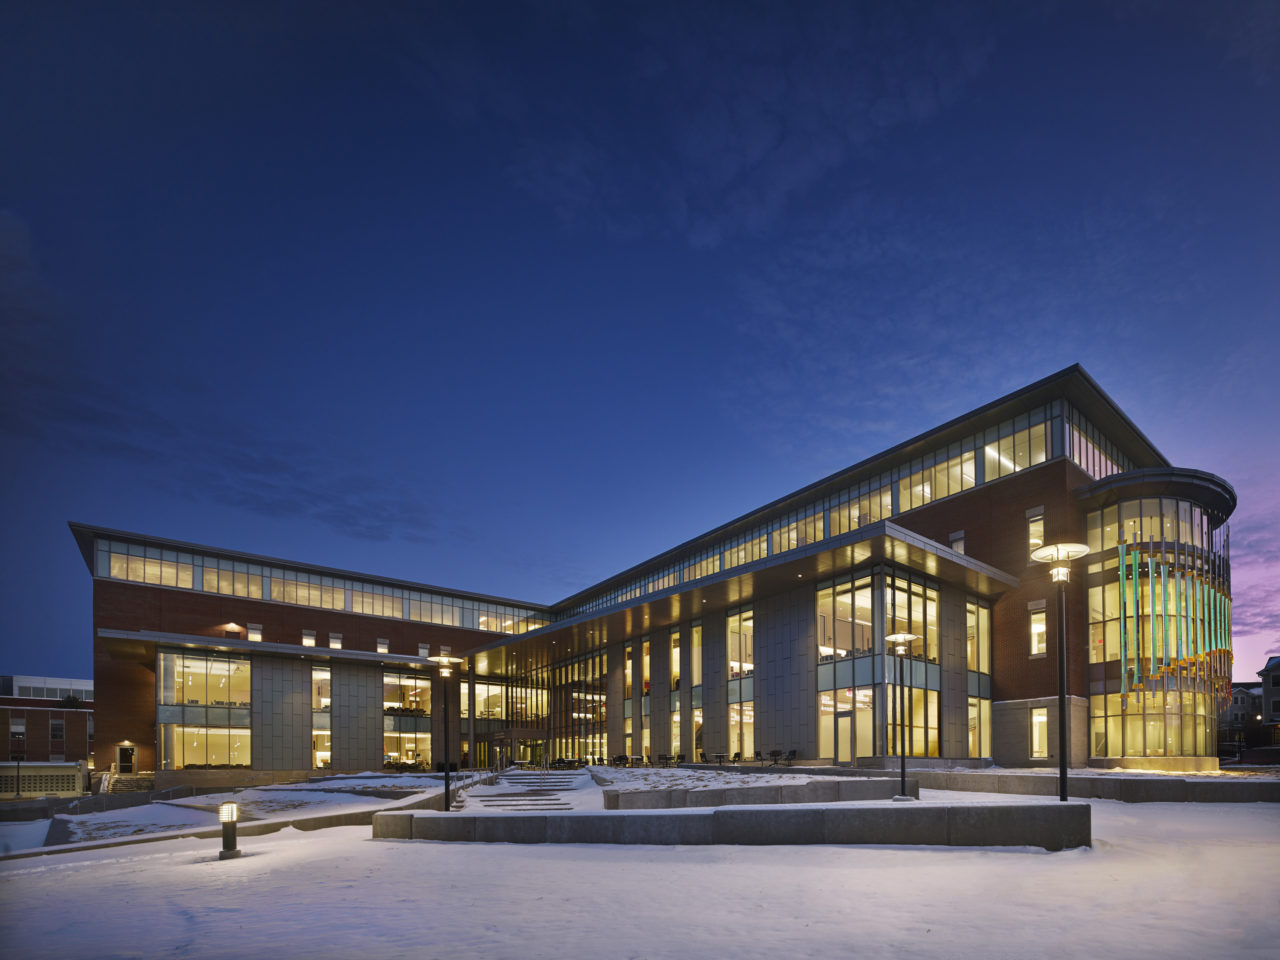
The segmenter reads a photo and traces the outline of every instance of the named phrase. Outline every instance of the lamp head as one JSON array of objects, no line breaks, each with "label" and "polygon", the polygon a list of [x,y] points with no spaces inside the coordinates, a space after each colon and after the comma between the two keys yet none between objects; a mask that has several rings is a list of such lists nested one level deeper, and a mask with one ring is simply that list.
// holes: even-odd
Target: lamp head
[{"label": "lamp head", "polygon": [[234,801],[227,801],[220,804],[218,810],[219,823],[233,823],[238,821],[238,804]]},{"label": "lamp head", "polygon": [[426,658],[437,665],[439,669],[439,674],[443,679],[451,676],[452,670],[452,666],[462,662],[461,658],[451,656],[446,653],[442,653]]},{"label": "lamp head", "polygon": [[891,634],[885,636],[886,644],[892,647],[896,656],[905,656],[908,652],[912,643],[919,639],[919,636],[911,633],[897,633]]}]

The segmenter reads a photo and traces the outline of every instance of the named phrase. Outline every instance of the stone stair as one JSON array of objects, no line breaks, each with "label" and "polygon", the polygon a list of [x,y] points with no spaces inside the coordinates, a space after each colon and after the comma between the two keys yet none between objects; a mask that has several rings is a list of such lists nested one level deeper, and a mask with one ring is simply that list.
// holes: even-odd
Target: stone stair
[{"label": "stone stair", "polygon": [[107,788],[106,793],[113,794],[149,791],[154,790],[154,774],[115,774],[110,777]]},{"label": "stone stair", "polygon": [[594,783],[586,771],[521,771],[513,770],[501,774],[493,785],[467,791],[464,803],[466,808],[477,811],[501,811],[528,812],[546,810],[574,810],[574,805],[568,794]]}]

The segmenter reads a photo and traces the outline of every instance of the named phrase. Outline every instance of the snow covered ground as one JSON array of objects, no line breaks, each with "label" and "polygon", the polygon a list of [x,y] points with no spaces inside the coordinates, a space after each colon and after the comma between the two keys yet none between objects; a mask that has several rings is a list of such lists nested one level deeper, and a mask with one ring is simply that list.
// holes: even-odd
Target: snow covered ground
[{"label": "snow covered ground", "polygon": [[[540,846],[373,841],[366,826],[241,838],[245,857],[220,863],[216,840],[179,839],[0,863],[0,940],[8,956],[28,958],[243,957],[303,958],[376,957],[596,960],[600,958],[791,958],[795,957],[1002,958],[1125,956],[1126,960],[1274,956],[1280,929],[1275,893],[1280,876],[1280,804],[1126,804],[1094,800],[1094,848],[1053,853],[1021,848]],[[931,800],[1008,802],[1009,797],[926,791]]]},{"label": "snow covered ground", "polygon": [[[49,819],[23,823],[0,823],[0,852],[15,852],[55,843],[71,843],[214,828],[218,827],[217,805],[225,800],[234,800],[239,804],[242,819],[277,821],[306,817],[385,809],[396,804],[443,792],[443,778],[425,774],[369,774],[337,776],[304,783],[250,788],[108,811],[56,816],[51,832]],[[464,783],[476,775],[463,775],[457,782]]]},{"label": "snow covered ground", "polygon": [[608,780],[609,788],[623,792],[679,788],[695,789],[746,786],[773,786],[804,783],[821,777],[805,774],[798,768],[791,768],[791,772],[773,772],[766,768],[753,768],[751,773],[746,774],[730,769],[687,769],[591,767],[592,772],[603,782]]}]

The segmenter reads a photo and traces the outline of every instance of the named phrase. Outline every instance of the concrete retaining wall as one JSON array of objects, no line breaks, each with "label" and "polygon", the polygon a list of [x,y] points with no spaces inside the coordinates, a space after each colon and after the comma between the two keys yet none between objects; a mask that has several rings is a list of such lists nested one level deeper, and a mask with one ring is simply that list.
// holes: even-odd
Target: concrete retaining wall
[{"label": "concrete retaining wall", "polygon": [[[660,809],[746,805],[804,803],[831,803],[839,801],[865,801],[890,799],[898,793],[899,779],[860,778],[834,779],[794,784],[720,787],[696,789],[676,789],[637,791],[603,790],[604,807],[609,810]],[[919,783],[913,779],[907,779],[908,796],[919,798]]]},{"label": "concrete retaining wall", "polygon": [[955,805],[908,803],[823,808],[721,809],[688,813],[639,812],[518,815],[438,815],[393,811],[373,815],[374,839],[528,843],[597,843],[674,845],[877,844],[975,846],[1036,846],[1051,850],[1091,845],[1091,807],[1085,803],[1070,802],[1063,804],[1011,804]]},{"label": "concrete retaining wall", "polygon": [[[1280,781],[1236,779],[1197,780],[1174,777],[1151,777],[1094,776],[1073,774],[1068,777],[1068,793],[1069,797],[1110,799],[1133,803],[1148,802],[1280,802]],[[1058,792],[1057,775],[979,773],[975,772],[917,770],[912,772],[923,788],[1027,795],[1056,796]]]}]

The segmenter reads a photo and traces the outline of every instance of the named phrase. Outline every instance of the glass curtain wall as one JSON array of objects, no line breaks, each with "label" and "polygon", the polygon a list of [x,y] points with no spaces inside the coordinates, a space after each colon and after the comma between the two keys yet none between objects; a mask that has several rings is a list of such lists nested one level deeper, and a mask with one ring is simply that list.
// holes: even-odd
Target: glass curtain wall
[{"label": "glass curtain wall", "polygon": [[426,675],[413,672],[385,671],[383,678],[384,768],[400,770],[429,769],[432,761],[431,725],[431,679]]},{"label": "glass curtain wall", "polygon": [[1216,752],[1217,716],[1229,698],[1232,662],[1229,533],[1226,523],[1214,527],[1211,517],[1195,503],[1171,498],[1131,499],[1086,515],[1086,534],[1089,547],[1088,590],[1091,755],[1102,757],[1213,756]]},{"label": "glass curtain wall", "polygon": [[679,627],[673,627],[670,631],[669,656],[670,673],[669,678],[669,706],[670,712],[669,729],[670,755],[679,756],[681,752],[681,722],[680,699],[681,667],[681,632]]},{"label": "glass curtain wall", "polygon": [[818,710],[818,756],[846,764],[861,756],[872,756],[875,751],[874,688],[872,677],[874,638],[873,619],[873,578],[869,573],[855,578],[848,576],[817,584]]},{"label": "glass curtain wall", "polygon": [[729,610],[726,621],[728,674],[728,708],[729,752],[743,758],[754,757],[754,617],[751,605]]},{"label": "glass curtain wall", "polygon": [[162,770],[242,768],[250,766],[251,665],[249,659],[160,651],[157,655],[157,715],[159,766]]},{"label": "glass curtain wall", "polygon": [[970,598],[966,603],[966,646],[968,693],[968,757],[987,757],[991,756],[991,709],[990,686],[991,640],[991,612],[987,603]]},{"label": "glass curtain wall", "polygon": [[[902,742],[911,756],[938,756],[940,747],[939,699],[942,676],[939,661],[938,594],[933,583],[892,568],[880,567],[816,584],[818,757],[845,764],[861,757],[896,755]],[[897,632],[918,635],[903,662],[903,681],[906,692],[902,718],[898,717],[896,658],[886,653],[882,636]],[[985,617],[986,646],[975,650],[976,662],[986,656],[986,686],[973,693],[986,698],[989,732],[989,611]]]},{"label": "glass curtain wall", "polygon": [[553,671],[554,682],[551,701],[552,758],[595,760],[607,756],[606,704],[607,680],[604,649],[556,665]]},{"label": "glass curtain wall", "polygon": [[313,665],[311,672],[312,746],[312,766],[315,770],[331,766],[332,720],[331,671],[328,666]]}]

